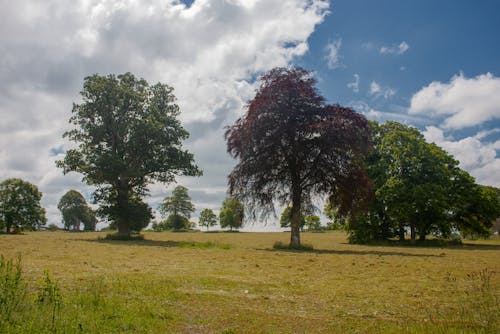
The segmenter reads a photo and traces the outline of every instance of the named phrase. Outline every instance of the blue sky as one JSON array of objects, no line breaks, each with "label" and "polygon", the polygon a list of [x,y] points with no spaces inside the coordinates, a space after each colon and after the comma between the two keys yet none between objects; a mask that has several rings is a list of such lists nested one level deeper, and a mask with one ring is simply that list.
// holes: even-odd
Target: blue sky
[{"label": "blue sky", "polygon": [[[177,182],[188,188],[198,212],[205,208],[219,209],[227,190],[226,177],[236,163],[228,156],[223,136],[224,128],[243,115],[246,102],[252,98],[258,83],[255,78],[274,67],[297,65],[315,73],[320,91],[330,102],[350,106],[368,118],[382,121],[390,119],[419,127],[429,141],[435,142],[457,158],[461,166],[472,174],[479,183],[500,187],[500,56],[498,38],[500,27],[500,1],[402,0],[331,1],[325,0],[90,0],[19,0],[3,3],[0,20],[0,179],[19,177],[38,185],[43,194],[42,203],[46,208],[49,223],[60,223],[61,218],[56,204],[68,189],[79,190],[90,202],[93,189],[81,181],[82,176],[75,173],[64,175],[54,165],[73,144],[62,138],[69,125],[72,103],[78,103],[84,77],[89,75],[131,72],[153,83],[159,81],[173,86],[181,112],[180,119],[192,136],[185,143],[205,175],[199,178],[179,177]],[[175,185],[151,184],[147,200],[154,210]]]}]

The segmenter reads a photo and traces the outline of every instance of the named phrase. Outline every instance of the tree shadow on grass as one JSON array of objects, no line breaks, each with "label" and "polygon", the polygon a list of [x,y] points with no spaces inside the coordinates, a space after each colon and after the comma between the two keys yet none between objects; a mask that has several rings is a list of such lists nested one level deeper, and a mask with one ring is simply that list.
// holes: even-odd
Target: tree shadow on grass
[{"label": "tree shadow on grass", "polygon": [[171,248],[175,247],[182,248],[214,249],[227,249],[234,248],[233,246],[209,241],[209,242],[178,241],[166,240],[168,241],[142,239],[144,240],[119,240],[97,239],[78,239],[78,241],[83,241],[104,244],[126,246],[135,246],[158,247]]},{"label": "tree shadow on grass", "polygon": [[266,248],[261,250],[273,252],[293,253],[297,254],[301,253],[310,254],[323,254],[346,255],[367,255],[390,256],[418,257],[443,257],[446,255],[444,253],[440,254],[422,254],[410,253],[394,251],[381,251],[359,250],[325,250],[319,249],[307,250],[285,249]]},{"label": "tree shadow on grass", "polygon": [[[373,242],[361,245],[363,246],[370,247],[404,248],[409,249],[426,249],[435,250],[444,249],[467,250],[500,250],[500,244],[482,244],[470,243],[464,242],[459,244],[451,242],[436,240],[429,240],[422,242],[418,242],[415,244],[413,244],[408,241],[401,242],[397,240],[385,240],[387,241]],[[341,243],[347,245],[353,245],[348,243]]]}]

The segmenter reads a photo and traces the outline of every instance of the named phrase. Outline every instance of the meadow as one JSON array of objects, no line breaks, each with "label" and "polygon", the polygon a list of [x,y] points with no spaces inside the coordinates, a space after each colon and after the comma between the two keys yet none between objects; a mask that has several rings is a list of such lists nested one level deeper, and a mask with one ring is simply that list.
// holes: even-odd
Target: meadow
[{"label": "meadow", "polygon": [[432,247],[388,246],[365,246],[348,244],[344,232],[302,233],[303,242],[314,246],[314,251],[273,250],[275,241],[288,242],[289,233],[198,233],[145,232],[143,241],[117,241],[103,240],[105,233],[31,232],[23,235],[0,235],[0,253],[4,258],[3,273],[7,262],[20,260],[22,279],[18,303],[6,313],[7,302],[0,295],[0,333],[11,333],[281,333],[500,333],[500,240],[468,241],[461,246]]}]

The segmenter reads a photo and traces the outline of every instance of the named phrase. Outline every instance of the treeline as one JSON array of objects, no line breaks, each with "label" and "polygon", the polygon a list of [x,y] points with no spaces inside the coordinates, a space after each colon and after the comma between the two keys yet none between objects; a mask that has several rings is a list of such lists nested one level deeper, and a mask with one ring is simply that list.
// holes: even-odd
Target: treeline
[{"label": "treeline", "polygon": [[435,144],[426,142],[422,134],[418,129],[395,122],[388,122],[381,124],[370,122],[370,128],[373,147],[372,151],[367,157],[365,164],[373,189],[369,192],[372,196],[366,206],[345,214],[339,214],[334,197],[326,208],[330,216],[343,224],[350,233],[350,239],[354,242],[363,242],[386,239],[396,237],[403,241],[408,231],[411,242],[415,242],[417,238],[422,241],[430,234],[445,238],[460,232],[462,236],[475,237],[487,237],[491,234],[495,219],[500,216],[500,189],[478,185],[467,172],[459,168],[459,163],[449,154]]},{"label": "treeline", "polygon": [[[265,217],[274,212],[276,203],[286,208],[282,215],[281,224],[291,229],[290,247],[300,247],[300,232],[305,224],[311,229],[320,229],[320,218],[312,213],[313,198],[327,198],[326,214],[332,218],[331,226],[340,226],[349,231],[351,242],[365,242],[396,237],[403,241],[408,233],[410,241],[423,240],[430,234],[447,238],[457,231],[464,235],[484,237],[490,235],[493,220],[500,216],[500,199],[498,189],[478,185],[467,172],[459,168],[457,160],[436,145],[426,142],[422,134],[415,128],[394,122],[378,123],[369,121],[362,115],[347,107],[327,104],[316,88],[313,74],[300,68],[274,68],[261,77],[255,96],[245,107],[245,114],[226,130],[227,152],[238,161],[228,177],[228,199],[224,201],[218,218],[209,208],[200,213],[200,225],[209,228],[219,220],[221,227],[239,228],[245,211],[253,217]],[[93,75],[84,79],[81,104],[74,104],[70,121],[74,128],[63,135],[77,145],[55,164],[65,173],[76,172],[83,175],[83,181],[97,189],[92,196],[99,208],[95,213],[77,191],[69,190],[59,202],[65,228],[94,230],[99,215],[125,239],[134,231],[139,231],[149,225],[153,216],[151,207],[142,199],[149,194],[148,185],[155,182],[170,184],[179,176],[201,176],[203,171],[195,164],[193,155],[181,146],[189,135],[178,119],[180,111],[171,87],[161,83],[151,85],[129,73],[119,75]],[[11,228],[37,229],[46,223],[45,211],[40,205],[41,194],[34,185],[19,179],[10,179],[0,183],[0,222],[9,232]],[[176,187],[170,197],[166,197],[159,208],[164,220],[153,223],[154,230],[190,228],[189,220],[194,209],[185,187]]]}]

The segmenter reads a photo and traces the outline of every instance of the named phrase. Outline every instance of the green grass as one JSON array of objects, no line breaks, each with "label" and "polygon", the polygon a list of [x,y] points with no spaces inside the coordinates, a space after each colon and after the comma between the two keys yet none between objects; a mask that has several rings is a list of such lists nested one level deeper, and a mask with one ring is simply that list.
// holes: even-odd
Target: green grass
[{"label": "green grass", "polygon": [[[438,245],[434,244],[429,247],[410,247],[398,244],[362,246],[348,244],[343,232],[302,233],[302,241],[312,249],[298,251],[287,249],[288,233],[144,233],[144,240],[124,241],[104,239],[105,233],[32,232],[24,235],[0,235],[0,253],[5,257],[0,268],[0,279],[8,277],[8,290],[0,286],[0,333],[321,333],[499,333],[500,245],[499,240],[466,242],[462,246]],[[18,302],[6,318],[2,311],[2,296]],[[16,280],[17,268],[22,271],[21,280]],[[17,257],[21,258],[20,266],[15,265]],[[273,248],[279,242],[283,247]]]}]

